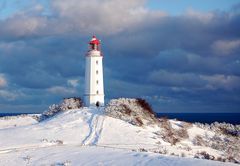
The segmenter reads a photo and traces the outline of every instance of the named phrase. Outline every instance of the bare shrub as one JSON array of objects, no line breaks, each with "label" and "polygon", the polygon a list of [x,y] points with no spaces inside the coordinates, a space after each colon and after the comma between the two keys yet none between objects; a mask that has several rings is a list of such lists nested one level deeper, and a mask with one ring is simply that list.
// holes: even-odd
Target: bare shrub
[{"label": "bare shrub", "polygon": [[206,151],[201,151],[203,152],[196,153],[194,157],[194,158],[205,159],[209,160],[213,160],[216,158],[214,156],[207,153]]},{"label": "bare shrub", "polygon": [[55,141],[58,145],[62,145],[63,143],[63,141],[61,140],[57,140]]},{"label": "bare shrub", "polygon": [[183,151],[181,154],[181,157],[186,157],[186,155]]},{"label": "bare shrub", "polygon": [[180,142],[180,139],[176,137],[173,136],[171,140],[170,138],[170,141],[171,145],[176,145],[177,142]]},{"label": "bare shrub", "polygon": [[188,122],[184,122],[183,120],[182,124],[183,128],[187,129],[193,126],[193,124]]},{"label": "bare shrub", "polygon": [[219,157],[215,160],[219,161],[224,162],[227,160],[225,158]]},{"label": "bare shrub", "polygon": [[192,149],[191,147],[187,146],[186,150],[189,151],[193,150]]},{"label": "bare shrub", "polygon": [[138,117],[136,117],[136,121],[138,126],[142,126],[143,124],[142,120]]},{"label": "bare shrub", "polygon": [[128,115],[130,115],[132,111],[127,105],[121,104],[121,107],[123,107],[123,112]]},{"label": "bare shrub", "polygon": [[160,124],[163,129],[162,138],[164,141],[171,143],[171,145],[175,145],[177,141],[175,137],[174,138],[173,130],[170,123],[167,119],[161,119],[163,120],[159,122],[161,122]]},{"label": "bare shrub", "polygon": [[134,125],[141,126],[145,125],[154,124],[158,123],[158,119],[155,116],[153,110],[152,110],[150,105],[143,99],[142,99],[121,98],[117,99],[114,99],[110,100],[110,101],[105,108],[105,113],[109,116],[120,119]]},{"label": "bare shrub", "polygon": [[152,151],[155,153],[163,154],[167,154],[168,152],[166,148],[164,147],[159,147],[159,149]]},{"label": "bare shrub", "polygon": [[232,156],[228,156],[226,160],[227,162],[238,163],[240,162],[238,161]]},{"label": "bare shrub", "polygon": [[60,104],[60,109],[64,111],[72,109],[77,109],[83,107],[83,102],[81,98],[77,97],[73,97],[69,98],[64,98],[63,102]]},{"label": "bare shrub", "polygon": [[52,117],[60,112],[65,111],[72,109],[78,109],[82,107],[83,107],[83,102],[81,98],[75,97],[71,97],[73,98],[66,98],[59,104],[54,104],[50,106],[48,110],[43,112],[41,116],[39,117],[39,121],[42,121],[51,117]]},{"label": "bare shrub", "polygon": [[225,135],[235,137],[239,137],[240,135],[240,125],[235,125],[223,122],[224,123],[215,122],[213,123],[209,125],[209,124],[196,123],[194,124],[201,128],[205,129],[209,129],[216,132],[220,132]]},{"label": "bare shrub", "polygon": [[140,148],[139,151],[142,152],[148,152],[146,149],[142,148]]},{"label": "bare shrub", "polygon": [[223,134],[233,136],[235,137],[240,136],[240,131],[233,129],[227,128],[223,126],[219,127],[219,128]]},{"label": "bare shrub", "polygon": [[194,139],[193,140],[193,144],[198,146],[202,146],[205,145],[205,141],[203,139],[200,135],[196,135]]},{"label": "bare shrub", "polygon": [[155,115],[155,114],[150,105],[146,100],[141,98],[138,98],[136,99],[138,103],[144,110],[149,111],[147,112],[153,115]]},{"label": "bare shrub", "polygon": [[161,121],[160,125],[161,127],[167,130],[172,130],[172,128],[170,123],[168,119],[166,118],[160,118],[160,123]]},{"label": "bare shrub", "polygon": [[159,118],[159,120],[160,122],[165,121],[169,120],[168,119],[168,117],[167,116],[163,116]]},{"label": "bare shrub", "polygon": [[187,130],[185,128],[181,128],[183,129],[176,130],[176,135],[182,139],[186,139],[190,137],[189,136]]},{"label": "bare shrub", "polygon": [[64,144],[63,143],[63,141],[61,140],[49,140],[45,138],[40,140],[40,141],[44,143],[50,143],[60,145]]}]

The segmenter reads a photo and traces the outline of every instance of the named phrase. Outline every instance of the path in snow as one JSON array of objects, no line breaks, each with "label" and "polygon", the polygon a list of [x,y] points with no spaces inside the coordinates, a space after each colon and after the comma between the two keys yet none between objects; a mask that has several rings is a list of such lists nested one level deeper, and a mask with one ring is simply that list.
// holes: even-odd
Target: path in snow
[{"label": "path in snow", "polygon": [[92,114],[92,116],[89,121],[89,133],[85,139],[83,141],[82,145],[95,145],[97,144],[99,139],[102,132],[104,121],[104,116],[97,114]]}]

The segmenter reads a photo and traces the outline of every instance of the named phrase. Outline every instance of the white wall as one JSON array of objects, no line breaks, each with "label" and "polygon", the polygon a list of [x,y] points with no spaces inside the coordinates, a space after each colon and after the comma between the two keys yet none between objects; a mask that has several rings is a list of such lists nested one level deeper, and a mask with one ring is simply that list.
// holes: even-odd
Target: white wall
[{"label": "white wall", "polygon": [[[103,73],[103,66],[102,61],[103,57],[101,56],[100,51],[92,50],[91,52],[90,50],[86,56],[85,76],[85,105],[87,106],[96,105],[96,103],[98,100],[103,107],[104,104],[104,92]],[[98,84],[97,82],[98,80]]]}]

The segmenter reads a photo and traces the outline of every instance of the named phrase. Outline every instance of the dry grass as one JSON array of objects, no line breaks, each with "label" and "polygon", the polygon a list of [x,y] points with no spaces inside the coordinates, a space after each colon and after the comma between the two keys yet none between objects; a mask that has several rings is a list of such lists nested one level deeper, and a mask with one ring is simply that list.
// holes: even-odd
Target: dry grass
[{"label": "dry grass", "polygon": [[193,140],[193,144],[198,146],[202,146],[205,145],[205,141],[203,139],[200,135],[196,135],[194,139]]},{"label": "dry grass", "polygon": [[136,99],[138,104],[145,110],[149,113],[153,115],[155,115],[155,113],[152,109],[150,105],[146,100],[139,98]]},{"label": "dry grass", "polygon": [[135,118],[138,126],[142,126],[143,124],[142,120],[138,117]]},{"label": "dry grass", "polygon": [[162,136],[163,140],[168,142],[172,144],[170,145],[177,145],[175,144],[179,142],[183,139],[187,139],[189,136],[186,128],[184,127],[183,127],[180,129],[176,129],[172,128],[170,121],[165,117],[163,117],[159,119],[160,125],[162,129],[163,127],[163,131]]},{"label": "dry grass", "polygon": [[132,111],[127,105],[123,104],[119,105],[124,109],[122,110],[123,112],[124,113],[128,115],[129,115],[133,112]]},{"label": "dry grass", "polygon": [[182,128],[182,129],[177,130],[176,129],[175,134],[182,139],[186,139],[189,138],[188,132],[187,132],[186,128]]}]

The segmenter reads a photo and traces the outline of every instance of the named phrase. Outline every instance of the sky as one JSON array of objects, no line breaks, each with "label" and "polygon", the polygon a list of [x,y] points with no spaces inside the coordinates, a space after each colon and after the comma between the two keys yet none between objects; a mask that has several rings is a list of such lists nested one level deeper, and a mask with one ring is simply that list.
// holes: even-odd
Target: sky
[{"label": "sky", "polygon": [[104,69],[105,99],[107,103],[112,98],[127,97],[141,97],[148,101],[156,112],[240,112],[240,0],[167,0],[130,0],[126,1],[118,0],[67,0],[0,0],[0,113],[39,113],[48,109],[49,105],[59,103],[63,98],[77,96],[82,97],[84,88],[85,54],[88,48],[87,44],[93,34],[102,40],[102,49],[104,56]]}]

